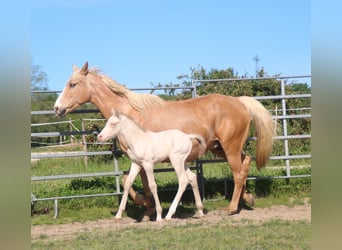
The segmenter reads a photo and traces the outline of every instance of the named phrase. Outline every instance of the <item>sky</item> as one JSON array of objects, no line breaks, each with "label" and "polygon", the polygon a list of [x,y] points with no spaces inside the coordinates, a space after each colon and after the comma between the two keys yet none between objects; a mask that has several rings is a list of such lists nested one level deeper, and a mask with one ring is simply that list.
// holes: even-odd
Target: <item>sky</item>
[{"label": "sky", "polygon": [[32,0],[31,13],[31,50],[32,64],[39,65],[48,77],[48,86],[50,90],[62,90],[72,73],[72,64],[81,67],[87,60],[90,67],[98,67],[107,75],[130,88],[147,88],[154,84],[180,83],[176,76],[191,73],[190,68],[200,66],[208,70],[233,68],[239,75],[254,76],[256,67],[255,56],[260,58],[258,66],[264,68],[268,75],[294,76],[311,74],[310,11],[310,0],[271,1],[267,0],[251,1],[213,0],[209,1],[195,0],[62,0]]}]

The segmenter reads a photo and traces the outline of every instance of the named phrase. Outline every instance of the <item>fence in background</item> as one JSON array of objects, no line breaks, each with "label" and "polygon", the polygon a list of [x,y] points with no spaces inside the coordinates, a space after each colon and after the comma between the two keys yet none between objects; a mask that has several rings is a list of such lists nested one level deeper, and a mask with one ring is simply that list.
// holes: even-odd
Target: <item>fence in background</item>
[{"label": "fence in background", "polygon": [[[59,123],[69,123],[69,131],[57,132],[53,132],[31,133],[31,138],[40,137],[61,137],[59,145],[65,143],[64,138],[69,136],[70,140],[66,142],[72,142],[75,135],[82,135],[83,151],[77,152],[54,153],[44,154],[31,153],[31,160],[35,160],[47,158],[74,157],[84,157],[86,167],[87,165],[87,156],[106,155],[113,155],[113,171],[109,172],[74,174],[47,176],[32,176],[30,181],[44,181],[75,178],[84,178],[106,176],[116,176],[116,189],[113,193],[108,193],[85,195],[81,195],[53,197],[42,197],[38,198],[31,194],[31,202],[51,200],[54,201],[55,213],[55,217],[57,217],[58,211],[58,200],[63,199],[83,198],[103,196],[122,195],[119,178],[124,172],[120,170],[117,157],[121,152],[117,147],[115,141],[113,141],[113,151],[95,151],[89,152],[87,149],[87,143],[84,135],[95,134],[99,131],[89,131],[85,130],[84,122],[88,120],[82,119],[82,128],[78,128],[73,125],[73,120],[70,119]],[[287,129],[287,122],[291,119],[296,119],[311,118],[311,107],[305,107],[300,109],[309,112],[304,114],[287,114],[286,100],[291,99],[311,98],[311,94],[303,94],[287,95],[285,91],[285,85],[289,79],[300,79],[305,78],[310,81],[311,76],[292,76],[288,77],[247,78],[237,79],[194,80],[193,79],[190,87],[151,88],[131,89],[137,91],[144,91],[148,90],[153,91],[172,89],[190,89],[192,92],[192,97],[196,99],[197,95],[196,87],[198,83],[208,82],[239,81],[275,79],[280,81],[281,94],[274,96],[259,96],[254,98],[261,100],[281,100],[281,107],[272,111],[275,121],[280,120],[282,124],[282,134],[274,137],[274,139],[283,141],[284,145],[284,155],[271,156],[270,160],[285,160],[286,175],[282,176],[274,176],[270,178],[308,178],[312,175],[291,175],[291,168],[290,161],[297,159],[310,159],[312,154],[300,155],[290,155],[289,150],[289,140],[306,139],[310,139],[312,134],[307,134],[289,135]],[[202,159],[196,161],[196,166],[190,168],[197,171],[199,180],[199,184],[202,191],[202,197],[205,197],[203,169],[204,165],[220,162],[225,162],[225,160],[214,160]],[[31,115],[55,115],[51,109],[44,111],[31,111]],[[89,113],[98,112],[98,110],[77,110],[73,113]],[[173,171],[172,167],[165,169],[155,169],[155,172]],[[31,124],[31,127],[36,126],[48,126],[48,123],[42,123],[38,124]],[[255,177],[248,177],[248,180],[258,179]],[[51,91],[35,91],[38,92],[53,92]],[[225,187],[228,180],[230,179],[225,179]],[[254,140],[257,139],[253,137],[248,140]]]}]

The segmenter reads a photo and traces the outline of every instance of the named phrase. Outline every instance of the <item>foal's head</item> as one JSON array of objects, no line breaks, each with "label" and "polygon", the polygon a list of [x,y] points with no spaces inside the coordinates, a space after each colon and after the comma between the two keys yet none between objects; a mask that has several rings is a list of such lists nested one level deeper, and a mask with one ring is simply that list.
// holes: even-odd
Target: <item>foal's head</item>
[{"label": "foal's head", "polygon": [[97,137],[99,142],[105,142],[111,139],[113,139],[117,136],[121,129],[120,118],[122,116],[114,114],[108,119],[108,120],[105,126]]},{"label": "foal's head", "polygon": [[73,72],[66,85],[63,90],[63,91],[56,101],[54,107],[55,114],[59,116],[63,116],[73,110],[77,108],[84,103],[89,102],[91,98],[91,87],[88,83],[88,79],[87,78],[89,74],[88,63],[86,62],[80,69],[73,65]]}]

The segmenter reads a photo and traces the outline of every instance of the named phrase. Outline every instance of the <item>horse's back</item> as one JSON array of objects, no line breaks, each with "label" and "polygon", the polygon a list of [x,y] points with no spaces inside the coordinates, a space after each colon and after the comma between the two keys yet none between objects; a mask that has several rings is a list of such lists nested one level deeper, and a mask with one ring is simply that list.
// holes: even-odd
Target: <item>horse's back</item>
[{"label": "horse's back", "polygon": [[143,113],[140,122],[143,127],[147,128],[152,131],[161,131],[171,129],[178,129],[186,133],[193,133],[202,135],[205,139],[215,137],[215,126],[221,122],[233,124],[242,120],[244,123],[248,123],[250,119],[249,112],[238,99],[239,98],[218,94],[210,94],[208,95],[190,99],[177,101],[169,101],[160,106],[152,106]]}]

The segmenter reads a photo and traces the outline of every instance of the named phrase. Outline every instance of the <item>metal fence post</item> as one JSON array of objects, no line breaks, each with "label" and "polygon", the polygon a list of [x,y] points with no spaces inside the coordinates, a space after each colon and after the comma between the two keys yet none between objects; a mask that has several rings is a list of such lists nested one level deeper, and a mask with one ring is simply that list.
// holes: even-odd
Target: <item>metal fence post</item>
[{"label": "metal fence post", "polygon": [[54,218],[55,220],[58,216],[58,201],[56,198],[54,201]]},{"label": "metal fence post", "polygon": [[[82,140],[84,153],[87,153],[87,146],[86,135],[84,134],[82,134]],[[87,170],[88,167],[88,158],[85,154],[84,159],[84,163]],[[85,131],[84,119],[82,117],[81,119],[82,131]]]},{"label": "metal fence post", "polygon": [[[281,96],[283,97],[282,99],[282,110],[283,120],[282,118],[283,124],[283,132],[284,138],[285,136],[284,143],[285,157],[288,157],[289,155],[288,140],[286,137],[288,136],[287,127],[286,108],[286,98],[284,98],[285,94],[286,96],[285,90],[285,86],[286,82],[285,79],[281,79]],[[289,159],[287,159],[285,160],[286,168],[286,175],[288,176],[292,175],[290,173],[290,164]]]},{"label": "metal fence post", "polygon": [[73,131],[72,124],[72,120],[73,119],[69,118],[69,122],[70,136],[70,143],[73,144],[73,137],[72,133]]},{"label": "metal fence post", "polygon": [[196,82],[192,79],[191,81],[192,89],[192,98],[196,98],[197,96]]}]

